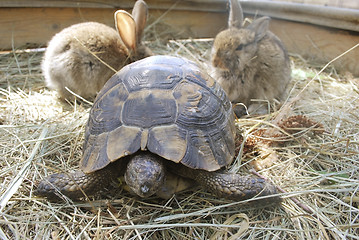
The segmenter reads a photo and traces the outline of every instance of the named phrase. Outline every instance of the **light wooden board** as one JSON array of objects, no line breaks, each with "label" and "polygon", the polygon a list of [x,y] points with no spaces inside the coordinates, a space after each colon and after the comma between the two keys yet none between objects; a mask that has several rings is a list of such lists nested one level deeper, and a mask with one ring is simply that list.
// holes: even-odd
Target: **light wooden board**
[{"label": "light wooden board", "polygon": [[[311,63],[316,63],[325,64],[359,43],[359,32],[351,32],[328,28],[323,27],[319,27],[315,25],[305,24],[287,21],[277,20],[272,20],[270,25],[271,29],[285,44],[289,52],[301,55],[305,59],[306,59]],[[348,71],[352,73],[356,76],[359,76],[359,46],[349,53],[335,61],[332,65],[337,71],[342,72]]]}]

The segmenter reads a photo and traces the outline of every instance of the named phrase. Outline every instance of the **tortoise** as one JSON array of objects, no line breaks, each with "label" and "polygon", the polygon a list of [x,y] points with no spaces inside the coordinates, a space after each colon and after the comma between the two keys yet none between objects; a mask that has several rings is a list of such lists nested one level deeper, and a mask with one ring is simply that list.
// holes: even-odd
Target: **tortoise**
[{"label": "tortoise", "polygon": [[77,199],[86,195],[93,195],[107,186],[115,179],[122,175],[130,189],[140,197],[146,198],[163,190],[167,179],[166,175],[173,174],[190,179],[220,197],[236,200],[242,200],[254,197],[275,194],[277,189],[265,180],[252,175],[244,176],[227,172],[224,168],[233,162],[235,151],[235,138],[236,132],[235,119],[231,104],[222,88],[201,68],[187,59],[163,55],[149,57],[128,65],[111,77],[97,96],[91,109],[86,127],[82,158],[80,162],[80,171],[54,174],[41,181],[36,190],[37,195],[53,198],[60,192],[70,198]]}]

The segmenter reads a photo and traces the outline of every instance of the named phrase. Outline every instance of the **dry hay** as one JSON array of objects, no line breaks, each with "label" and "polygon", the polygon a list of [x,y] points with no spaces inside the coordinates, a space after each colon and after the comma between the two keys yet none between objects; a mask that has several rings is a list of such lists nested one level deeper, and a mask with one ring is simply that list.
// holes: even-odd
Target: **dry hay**
[{"label": "dry hay", "polygon": [[[262,138],[256,150],[248,151],[248,143],[239,142],[241,157],[231,167],[231,171],[248,172],[252,167],[251,163],[265,157],[261,153],[260,144],[266,142],[263,147],[275,155],[274,162],[259,172],[287,192],[282,194],[283,200],[280,206],[262,207],[257,204],[247,205],[216,198],[198,188],[181,193],[166,201],[154,197],[146,200],[133,197],[119,188],[104,192],[104,196],[89,202],[73,202],[69,200],[57,203],[34,197],[33,191],[37,182],[50,173],[75,169],[81,157],[84,128],[88,115],[88,106],[63,104],[58,101],[55,94],[44,87],[39,65],[43,52],[25,52],[14,52],[0,55],[0,129],[1,197],[0,201],[1,217],[0,239],[7,239],[359,239],[359,212],[358,208],[359,168],[359,119],[358,80],[348,75],[337,75],[334,69],[328,67],[325,72],[316,76],[319,70],[310,67],[298,57],[292,57],[293,79],[289,101],[296,100],[272,115],[241,119],[237,124],[244,139]],[[203,63],[208,59],[211,41],[195,40],[163,42],[157,41],[149,43],[156,53],[184,56]],[[274,127],[280,124],[280,119],[299,115],[321,125],[305,126],[292,132],[284,132]],[[290,198],[294,197],[314,213],[311,214]],[[315,133],[312,128],[322,126],[324,130]],[[276,129],[269,137],[259,133],[270,131]]]}]

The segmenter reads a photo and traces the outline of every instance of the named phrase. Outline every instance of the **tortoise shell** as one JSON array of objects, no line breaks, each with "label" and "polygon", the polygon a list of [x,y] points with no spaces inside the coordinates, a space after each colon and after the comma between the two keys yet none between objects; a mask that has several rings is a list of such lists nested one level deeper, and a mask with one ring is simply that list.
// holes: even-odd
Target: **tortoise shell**
[{"label": "tortoise shell", "polygon": [[112,76],[99,93],[91,109],[85,133],[84,151],[80,166],[86,174],[103,168],[110,163],[141,150],[150,152],[177,163],[181,163],[190,168],[214,171],[231,163],[234,156],[234,141],[235,135],[234,116],[231,104],[222,88],[207,74],[193,62],[180,58],[168,56],[152,56],[128,65]]}]

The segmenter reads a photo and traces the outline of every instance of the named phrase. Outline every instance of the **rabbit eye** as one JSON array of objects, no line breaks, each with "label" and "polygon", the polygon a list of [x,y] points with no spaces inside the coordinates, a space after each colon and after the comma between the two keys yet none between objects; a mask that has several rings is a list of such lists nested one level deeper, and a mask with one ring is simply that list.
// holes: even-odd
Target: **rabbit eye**
[{"label": "rabbit eye", "polygon": [[236,49],[237,50],[239,51],[243,49],[244,45],[243,44],[239,44]]}]

